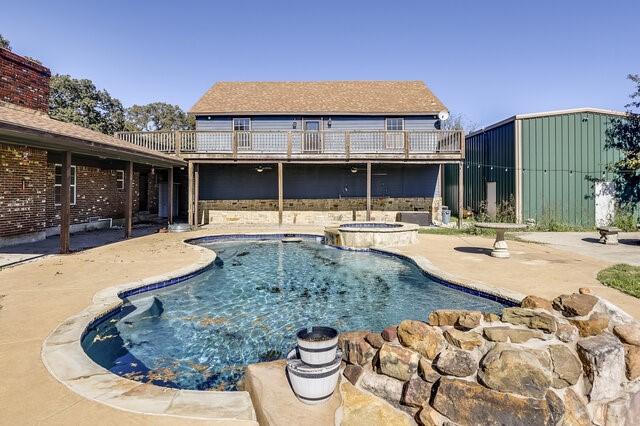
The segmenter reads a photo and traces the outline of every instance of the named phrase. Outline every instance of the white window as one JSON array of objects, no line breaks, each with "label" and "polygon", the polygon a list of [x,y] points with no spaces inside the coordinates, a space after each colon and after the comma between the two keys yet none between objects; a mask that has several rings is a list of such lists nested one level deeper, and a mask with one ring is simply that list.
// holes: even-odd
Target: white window
[{"label": "white window", "polygon": [[234,131],[250,131],[250,127],[251,123],[250,118],[234,118],[233,121],[233,125]]},{"label": "white window", "polygon": [[[54,167],[55,172],[54,193],[54,202],[56,206],[60,205],[61,194],[62,174],[62,164],[55,164]],[[76,166],[71,165],[71,169],[70,192],[70,205],[76,205],[77,186],[76,185],[77,181],[76,176]]]},{"label": "white window", "polygon": [[403,131],[404,129],[404,119],[402,118],[387,118],[386,121],[386,130],[389,131]]},{"label": "white window", "polygon": [[116,170],[116,186],[118,190],[124,190],[125,187],[124,170]]}]

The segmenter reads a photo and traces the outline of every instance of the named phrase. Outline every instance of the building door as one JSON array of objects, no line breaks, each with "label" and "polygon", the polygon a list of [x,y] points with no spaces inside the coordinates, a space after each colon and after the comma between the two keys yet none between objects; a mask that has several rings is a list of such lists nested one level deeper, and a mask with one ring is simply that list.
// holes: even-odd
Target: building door
[{"label": "building door", "polygon": [[612,182],[595,182],[595,220],[596,226],[609,226],[614,219],[615,209],[614,186]]},{"label": "building door", "polygon": [[[158,184],[158,216],[164,218],[168,217],[168,182],[162,182]],[[179,214],[178,208],[179,190],[180,187],[178,183],[174,183],[173,204],[173,214],[176,218]]]},{"label": "building door", "polygon": [[304,135],[303,152],[321,152],[321,143],[320,124],[319,120],[304,121]]},{"label": "building door", "polygon": [[147,173],[140,173],[139,178],[139,211],[148,211],[148,183],[149,181]]}]

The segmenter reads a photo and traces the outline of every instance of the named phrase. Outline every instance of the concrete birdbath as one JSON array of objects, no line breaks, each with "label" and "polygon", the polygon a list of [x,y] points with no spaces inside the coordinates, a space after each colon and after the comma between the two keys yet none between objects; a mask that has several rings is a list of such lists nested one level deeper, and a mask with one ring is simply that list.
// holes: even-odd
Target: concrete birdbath
[{"label": "concrete birdbath", "polygon": [[502,258],[509,258],[510,256],[507,243],[504,237],[506,231],[513,230],[525,229],[528,225],[511,223],[485,223],[481,222],[474,225],[479,228],[494,229],[496,232],[496,239],[494,243],[494,248],[491,253],[491,257]]}]

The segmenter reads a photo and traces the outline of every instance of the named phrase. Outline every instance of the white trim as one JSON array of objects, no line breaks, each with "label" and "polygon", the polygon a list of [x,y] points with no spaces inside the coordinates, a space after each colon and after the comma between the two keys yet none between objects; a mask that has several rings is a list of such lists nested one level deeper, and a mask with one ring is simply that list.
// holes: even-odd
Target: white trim
[{"label": "white trim", "polygon": [[[73,194],[73,202],[70,203],[71,206],[75,206],[77,201],[77,169],[75,165],[70,166],[73,171],[71,174],[72,184],[71,182],[69,187],[73,189],[72,196]],[[55,203],[55,188],[60,187],[61,189],[62,184],[55,183],[56,169],[58,167],[62,168],[62,164],[54,163],[54,206],[61,206],[61,203]],[[62,175],[62,169],[61,172]]]},{"label": "white trim", "polygon": [[627,113],[613,110],[588,107],[584,107],[582,108],[567,109],[559,110],[555,110],[543,112],[520,114],[518,114],[497,122],[486,127],[469,133],[466,137],[471,137],[501,126],[515,120],[536,118],[577,113],[587,113],[587,112],[599,114],[618,116],[623,117],[627,115]]},{"label": "white trim", "polygon": [[516,216],[516,223],[523,223],[523,201],[522,197],[523,193],[523,184],[522,161],[522,121],[516,119],[514,127],[514,138],[515,144],[514,149],[515,163],[514,161],[515,169],[514,186],[515,192],[514,196],[515,200]]}]

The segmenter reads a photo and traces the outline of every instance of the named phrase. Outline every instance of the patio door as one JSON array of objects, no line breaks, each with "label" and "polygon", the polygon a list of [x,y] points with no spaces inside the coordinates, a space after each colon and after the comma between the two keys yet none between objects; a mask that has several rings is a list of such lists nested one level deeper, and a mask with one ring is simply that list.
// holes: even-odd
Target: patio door
[{"label": "patio door", "polygon": [[320,120],[310,120],[308,121],[304,121],[304,133],[303,148],[303,152],[321,152],[321,145]]}]

